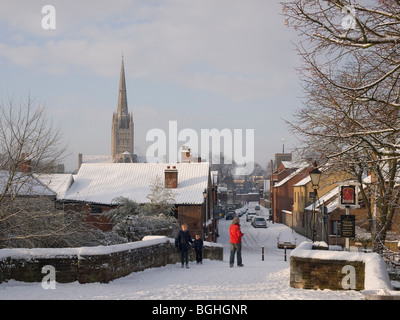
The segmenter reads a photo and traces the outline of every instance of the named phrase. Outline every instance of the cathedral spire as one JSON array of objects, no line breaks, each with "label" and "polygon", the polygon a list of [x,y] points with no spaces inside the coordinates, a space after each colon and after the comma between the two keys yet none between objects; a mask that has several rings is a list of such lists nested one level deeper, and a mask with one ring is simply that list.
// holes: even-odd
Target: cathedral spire
[{"label": "cathedral spire", "polygon": [[120,79],[118,99],[118,105],[117,112],[113,112],[112,124],[111,153],[113,162],[134,162],[134,126],[132,113],[128,113],[127,95],[126,88],[124,64],[124,58],[122,54]]},{"label": "cathedral spire", "polygon": [[122,54],[121,68],[119,89],[117,114],[119,121],[120,119],[120,128],[129,128],[129,117],[127,100],[126,87],[125,77],[124,62],[124,58]]}]

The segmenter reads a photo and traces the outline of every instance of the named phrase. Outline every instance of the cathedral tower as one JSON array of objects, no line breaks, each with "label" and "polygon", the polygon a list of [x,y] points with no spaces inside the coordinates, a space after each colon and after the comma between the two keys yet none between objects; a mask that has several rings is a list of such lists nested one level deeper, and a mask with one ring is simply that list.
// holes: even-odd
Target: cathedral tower
[{"label": "cathedral tower", "polygon": [[128,108],[126,88],[124,65],[124,60],[122,55],[119,90],[117,113],[113,112],[112,127],[112,132],[111,153],[113,162],[134,162],[134,126],[132,113],[128,113]]}]

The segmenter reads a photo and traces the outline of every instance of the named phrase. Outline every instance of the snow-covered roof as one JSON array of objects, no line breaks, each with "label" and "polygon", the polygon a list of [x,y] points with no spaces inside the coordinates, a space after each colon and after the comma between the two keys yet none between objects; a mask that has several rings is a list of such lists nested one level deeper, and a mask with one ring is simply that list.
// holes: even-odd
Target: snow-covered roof
[{"label": "snow-covered roof", "polygon": [[[43,183],[37,179],[34,175],[20,172],[15,172],[13,178],[11,186],[11,190],[8,191],[8,194],[12,193],[21,196],[56,196],[56,193],[49,188]],[[0,194],[4,192],[9,179],[9,172],[5,170],[0,170]]]},{"label": "snow-covered roof", "polygon": [[308,184],[310,181],[311,183],[311,179],[310,175],[308,175],[303,179],[299,181],[299,182],[292,186],[295,187],[300,186],[304,186]]},{"label": "snow-covered roof", "polygon": [[[84,163],[74,178],[74,182],[70,188],[66,193],[62,200],[80,201],[94,203],[110,205],[115,203],[115,198],[122,197],[128,198],[139,203],[147,203],[150,201],[146,197],[151,193],[151,182],[159,176],[164,184],[165,173],[164,172],[168,164],[150,163]],[[178,173],[178,189],[173,189],[176,204],[203,204],[204,200],[203,191],[207,188],[209,179],[209,163],[184,163],[170,164],[170,166],[176,166]]]},{"label": "snow-covered roof", "polygon": [[303,166],[299,168],[287,177],[281,181],[274,185],[274,187],[279,187],[283,185],[290,180],[296,176],[300,173],[309,166],[307,165],[303,165]]},{"label": "snow-covered roof", "polygon": [[292,168],[293,169],[298,168],[298,165],[292,161],[281,161],[281,163],[284,167],[288,169]]},{"label": "snow-covered roof", "polygon": [[295,169],[309,165],[308,164],[308,163],[302,160],[299,160],[285,161],[286,160],[282,161],[281,162],[286,169]]},{"label": "snow-covered roof", "polygon": [[71,174],[46,174],[42,175],[39,175],[35,177],[42,182],[42,183],[53,191],[57,194],[57,198],[63,198],[66,192],[73,182],[73,175]]},{"label": "snow-covered roof", "polygon": [[[113,160],[111,155],[87,155],[83,154],[82,157],[82,163],[113,163]],[[136,156],[136,159],[138,163],[165,163],[165,156],[158,156],[160,157],[152,156]],[[128,154],[130,153],[126,151],[123,154],[127,153]]]},{"label": "snow-covered roof", "polygon": [[82,157],[82,163],[112,163],[112,156],[110,155],[87,155],[83,154]]},{"label": "snow-covered roof", "polygon": [[228,188],[223,186],[220,187],[219,185],[217,189],[218,193],[227,192],[228,190]]},{"label": "snow-covered roof", "polygon": [[[327,203],[326,207],[327,207],[329,213],[333,211],[337,208],[338,204],[337,200],[334,199],[338,197],[338,190],[336,187],[322,196],[315,202],[315,208],[318,209],[322,204]],[[305,210],[310,211],[312,211],[314,203],[311,203],[310,205],[305,208]]]}]

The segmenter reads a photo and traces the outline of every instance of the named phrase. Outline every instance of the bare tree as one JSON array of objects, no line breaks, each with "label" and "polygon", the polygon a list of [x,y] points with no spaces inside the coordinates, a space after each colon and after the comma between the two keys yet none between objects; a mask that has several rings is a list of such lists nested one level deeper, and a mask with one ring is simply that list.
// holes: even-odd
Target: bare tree
[{"label": "bare tree", "polygon": [[[303,108],[299,109],[295,115],[295,121],[288,123],[293,133],[297,135],[303,143],[302,150],[303,154],[311,153],[318,156],[319,163],[324,164],[332,171],[347,172],[359,182],[363,201],[366,206],[367,214],[376,252],[381,250],[387,233],[390,229],[398,206],[400,191],[398,187],[399,171],[399,151],[397,144],[399,137],[399,125],[398,109],[376,102],[369,102],[361,103],[340,95],[336,88],[316,79],[306,86],[307,98]],[[368,181],[363,180],[368,172],[372,178]]]},{"label": "bare tree", "polygon": [[0,247],[70,246],[75,243],[77,233],[82,232],[84,226],[81,217],[77,214],[68,214],[55,209],[55,194],[40,181],[40,175],[52,172],[66,150],[66,146],[63,144],[61,132],[53,128],[42,107],[36,104],[28,97],[26,102],[17,104],[12,98],[0,104]]},{"label": "bare tree", "polygon": [[[375,250],[380,252],[398,207],[400,193],[398,185],[399,173],[398,162],[400,158],[399,88],[400,64],[397,42],[400,38],[400,30],[399,1],[373,1],[363,5],[346,1],[296,0],[282,5],[287,24],[300,32],[301,40],[297,46],[304,63],[300,70],[306,97],[304,105],[295,115],[296,120],[289,124],[304,144],[304,152],[318,154],[320,162],[326,163],[340,171],[347,171],[360,182],[362,197],[366,206]],[[363,180],[367,171],[371,174],[371,181]],[[346,25],[344,18],[349,18],[352,22]]]},{"label": "bare tree", "polygon": [[[383,102],[396,108],[400,107],[398,82],[400,74],[400,58],[398,50],[398,44],[400,40],[400,2],[396,0],[363,1],[364,4],[356,3],[352,1],[326,0],[296,0],[288,3],[283,3],[283,10],[287,24],[299,32],[302,41],[298,44],[299,53],[306,59],[308,67],[312,68],[313,72],[318,73],[338,89],[340,89],[343,95],[349,95],[360,101],[370,101]],[[362,62],[367,76],[358,85],[351,85],[341,82],[341,78],[335,75],[348,73],[347,68],[348,61],[358,60]],[[376,96],[376,89],[380,88],[380,95]],[[350,18],[350,23],[345,22]]]}]

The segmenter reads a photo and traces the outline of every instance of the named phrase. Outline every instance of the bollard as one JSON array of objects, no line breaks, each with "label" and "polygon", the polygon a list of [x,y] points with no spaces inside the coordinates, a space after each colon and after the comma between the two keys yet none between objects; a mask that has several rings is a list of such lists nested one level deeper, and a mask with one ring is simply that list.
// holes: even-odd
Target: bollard
[{"label": "bollard", "polygon": [[264,261],[264,246],[262,246],[262,261]]},{"label": "bollard", "polygon": [[287,248],[288,247],[284,246],[284,261],[287,261]]}]

